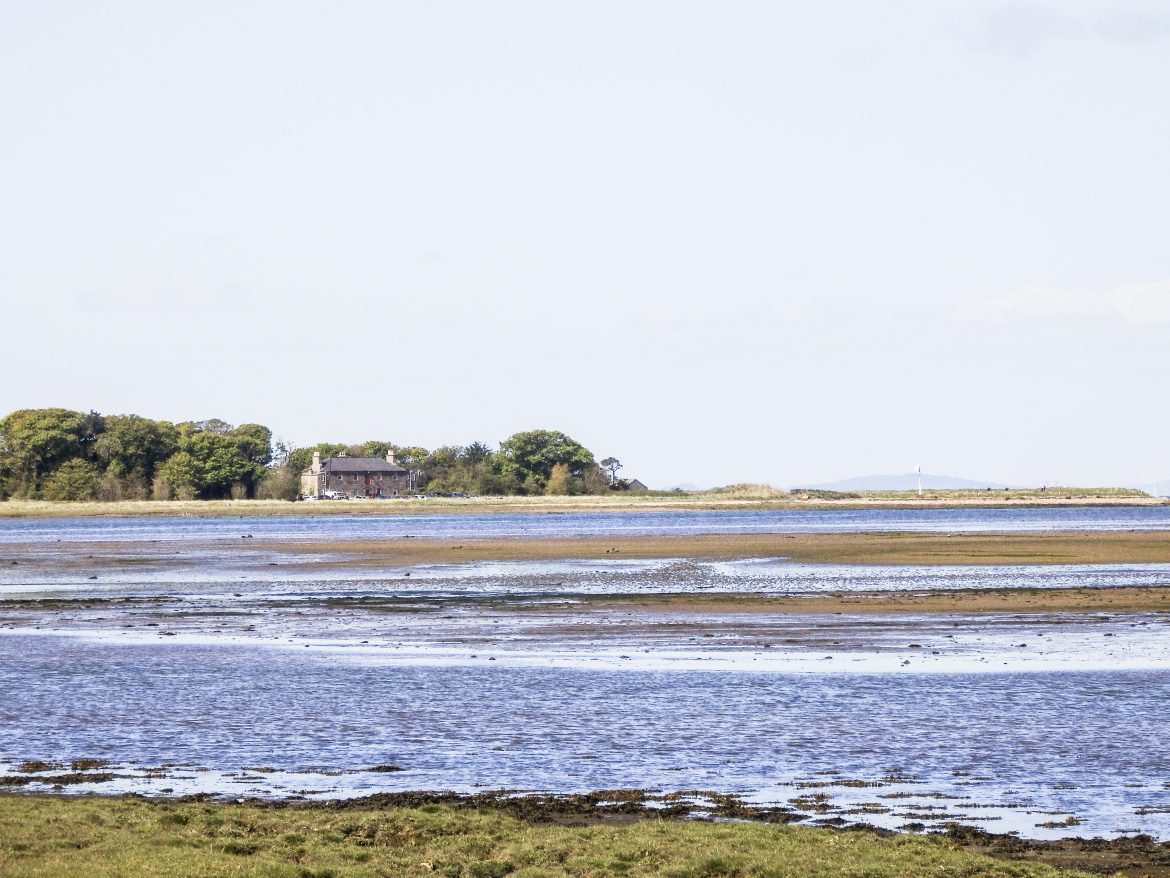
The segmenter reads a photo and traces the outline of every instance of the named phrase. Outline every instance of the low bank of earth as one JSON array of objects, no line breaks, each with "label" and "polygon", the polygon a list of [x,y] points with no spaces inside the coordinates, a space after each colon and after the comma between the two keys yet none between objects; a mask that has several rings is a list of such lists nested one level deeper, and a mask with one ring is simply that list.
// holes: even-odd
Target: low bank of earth
[{"label": "low bank of earth", "polygon": [[[682,878],[729,876],[858,876],[898,878],[924,876],[1068,876],[1120,872],[1125,875],[1170,876],[1165,851],[1148,840],[1038,844],[960,831],[949,837],[887,834],[741,822],[664,819],[646,811],[551,812],[533,814],[512,806],[515,816],[466,801],[443,804],[418,794],[416,807],[390,799],[273,807],[269,804],[9,795],[0,797],[0,874],[14,878],[61,876],[208,876],[225,874],[271,878],[325,878],[329,876],[467,876],[471,878],[578,876],[676,876]],[[1064,871],[1049,864],[1091,871]]]},{"label": "low bank of earth", "polygon": [[933,491],[920,496],[915,492],[869,492],[835,495],[824,492],[796,494],[773,490],[740,493],[719,491],[690,493],[663,492],[581,496],[483,497],[295,502],[279,500],[251,500],[74,502],[12,499],[0,502],[0,518],[52,518],[106,516],[169,516],[312,515],[465,513],[480,514],[495,512],[514,513],[677,510],[770,509],[978,508],[1116,506],[1170,506],[1170,501],[1134,490],[1105,488],[997,491]]}]

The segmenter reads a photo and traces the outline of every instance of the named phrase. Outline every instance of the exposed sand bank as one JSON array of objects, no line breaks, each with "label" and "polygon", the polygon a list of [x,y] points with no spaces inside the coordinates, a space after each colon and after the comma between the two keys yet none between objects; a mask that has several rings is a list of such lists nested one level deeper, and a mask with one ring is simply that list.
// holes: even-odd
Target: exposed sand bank
[{"label": "exposed sand bank", "polygon": [[[775,597],[755,594],[683,594],[574,596],[574,603],[582,610],[622,609],[705,616],[724,614],[847,614],[851,615],[1006,614],[1170,612],[1170,586],[1096,589],[1028,589],[892,592],[849,592]],[[553,604],[543,611],[551,615],[564,614],[565,606]]]},{"label": "exposed sand bank", "polygon": [[146,516],[351,515],[557,512],[756,509],[986,508],[1116,506],[1170,506],[1170,501],[1136,493],[1103,491],[1068,494],[1031,491],[1002,492],[932,492],[922,497],[912,492],[875,492],[847,498],[829,498],[812,495],[739,496],[716,493],[690,493],[620,494],[609,496],[572,496],[435,498],[365,501],[294,502],[275,500],[70,502],[15,500],[0,501],[0,518],[38,518]]},{"label": "exposed sand bank", "polygon": [[689,558],[706,559],[782,558],[809,563],[897,565],[981,565],[1170,563],[1170,531],[1019,534],[846,533],[818,534],[715,534],[672,536],[653,535],[613,537],[464,540],[402,539],[346,541],[248,541],[242,549],[333,556],[331,560],[308,562],[318,566],[361,565],[407,566],[415,564],[490,561]]}]

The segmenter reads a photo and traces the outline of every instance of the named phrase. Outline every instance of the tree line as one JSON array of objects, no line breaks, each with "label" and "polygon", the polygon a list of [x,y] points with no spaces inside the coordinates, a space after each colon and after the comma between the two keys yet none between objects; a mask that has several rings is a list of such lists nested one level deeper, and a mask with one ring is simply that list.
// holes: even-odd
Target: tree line
[{"label": "tree line", "polygon": [[174,423],[130,415],[111,415],[52,408],[14,411],[0,420],[0,499],[92,500],[295,499],[300,488],[300,476],[318,451],[323,459],[336,456],[385,457],[389,451],[410,471],[412,484],[419,491],[491,495],[600,494],[627,486],[617,475],[621,463],[611,456],[598,463],[590,451],[560,431],[534,430],[513,434],[494,449],[482,442],[432,449],[377,440],[357,444],[327,443],[297,448],[273,439],[272,430],[260,424],[233,425],[218,419]]}]

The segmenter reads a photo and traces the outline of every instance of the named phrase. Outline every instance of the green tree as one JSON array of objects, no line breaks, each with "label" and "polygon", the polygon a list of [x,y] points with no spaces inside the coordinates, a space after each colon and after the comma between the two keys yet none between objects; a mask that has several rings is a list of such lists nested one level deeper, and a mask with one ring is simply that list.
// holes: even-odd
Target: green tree
[{"label": "green tree", "polygon": [[233,485],[244,481],[252,471],[249,463],[243,456],[231,435],[208,431],[199,431],[182,444],[182,448],[197,462],[201,476],[198,483],[198,496],[203,499],[230,498]]},{"label": "green tree", "polygon": [[411,490],[417,490],[427,485],[427,478],[425,464],[429,453],[427,449],[417,446],[404,446],[395,448],[397,464],[407,469],[409,473],[408,483]]},{"label": "green tree", "polygon": [[490,446],[485,443],[476,441],[471,443],[462,449],[460,457],[463,462],[473,466],[485,463],[493,456],[493,452]]},{"label": "green tree", "polygon": [[461,463],[462,448],[458,446],[443,446],[429,452],[421,462],[419,467],[425,475],[425,479],[429,488],[433,490],[456,491],[466,491],[467,487],[456,487],[456,483],[462,483],[468,480],[466,468]]},{"label": "green tree", "polygon": [[599,465],[609,473],[609,481],[610,485],[617,485],[617,473],[622,467],[621,461],[613,457],[607,457],[601,461]]},{"label": "green tree", "polygon": [[580,478],[586,467],[595,464],[592,452],[560,431],[535,430],[515,434],[500,444],[501,471],[505,474],[512,474],[524,487],[525,493],[543,493],[555,465],[562,464],[568,467],[571,477]]},{"label": "green tree", "polygon": [[546,487],[546,493],[550,495],[568,495],[572,492],[573,480],[568,464],[557,463],[552,468]]},{"label": "green tree", "polygon": [[489,469],[483,469],[477,476],[474,482],[474,492],[482,495],[493,496],[505,496],[519,493],[520,488],[514,474],[508,475]]},{"label": "green tree", "polygon": [[300,473],[311,466],[313,452],[319,453],[323,461],[347,451],[347,446],[339,443],[320,443],[311,447],[293,449],[288,453],[286,466],[299,477]]},{"label": "green tree", "polygon": [[198,431],[225,434],[232,432],[234,428],[233,425],[218,418],[213,418],[195,422],[194,425]]},{"label": "green tree", "polygon": [[60,464],[44,481],[43,499],[61,501],[79,501],[92,499],[98,485],[99,475],[96,467],[87,461],[77,458],[72,458]]},{"label": "green tree", "polygon": [[605,494],[610,492],[612,484],[610,474],[607,470],[598,465],[594,465],[585,469],[582,479],[582,487],[585,494]]},{"label": "green tree", "polygon": [[285,465],[268,467],[263,477],[256,486],[255,497],[259,499],[282,500],[294,500],[300,492],[300,479],[299,472],[294,473]]},{"label": "green tree", "polygon": [[93,451],[94,457],[101,466],[120,480],[149,482],[153,477],[157,466],[177,450],[179,431],[172,423],[151,420],[132,414],[106,416],[104,420],[104,431],[94,440]]},{"label": "green tree", "polygon": [[265,478],[269,464],[272,459],[272,433],[267,427],[257,424],[245,424],[237,427],[227,434],[234,442],[238,453],[246,465],[242,475],[237,481],[242,487],[247,497],[255,498],[257,485]]},{"label": "green tree", "polygon": [[385,458],[392,447],[392,443],[375,440],[370,440],[361,444],[358,456],[374,458]]},{"label": "green tree", "polygon": [[[271,431],[260,424],[245,424],[235,428],[217,419],[179,425],[181,451],[187,453],[198,465],[197,493],[200,498],[255,497],[256,488],[267,472],[267,465],[272,458]],[[177,490],[175,483],[168,477],[167,481]]]},{"label": "green tree", "polygon": [[39,497],[44,476],[71,458],[86,459],[90,457],[93,443],[102,430],[102,417],[95,412],[85,413],[58,408],[18,410],[0,420],[0,471],[5,477],[8,493],[25,497]]},{"label": "green tree", "polygon": [[173,499],[188,500],[197,498],[203,484],[203,471],[200,461],[186,451],[180,451],[173,455],[158,467],[154,491],[155,499]]}]

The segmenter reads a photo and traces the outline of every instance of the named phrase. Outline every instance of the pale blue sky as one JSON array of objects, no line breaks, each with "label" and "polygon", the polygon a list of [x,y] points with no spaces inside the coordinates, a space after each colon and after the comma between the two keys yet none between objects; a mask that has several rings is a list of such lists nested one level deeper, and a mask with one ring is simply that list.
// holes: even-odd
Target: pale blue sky
[{"label": "pale blue sky", "polygon": [[1159,2],[904,2],[731,3],[0,3],[0,284],[6,323],[0,410],[54,405],[157,417],[261,421],[294,443],[375,438],[428,445],[498,440],[530,427],[560,428],[652,485],[765,481],[784,486],[910,468],[1013,483],[1148,484],[1156,464],[1170,480],[1170,8]]}]

